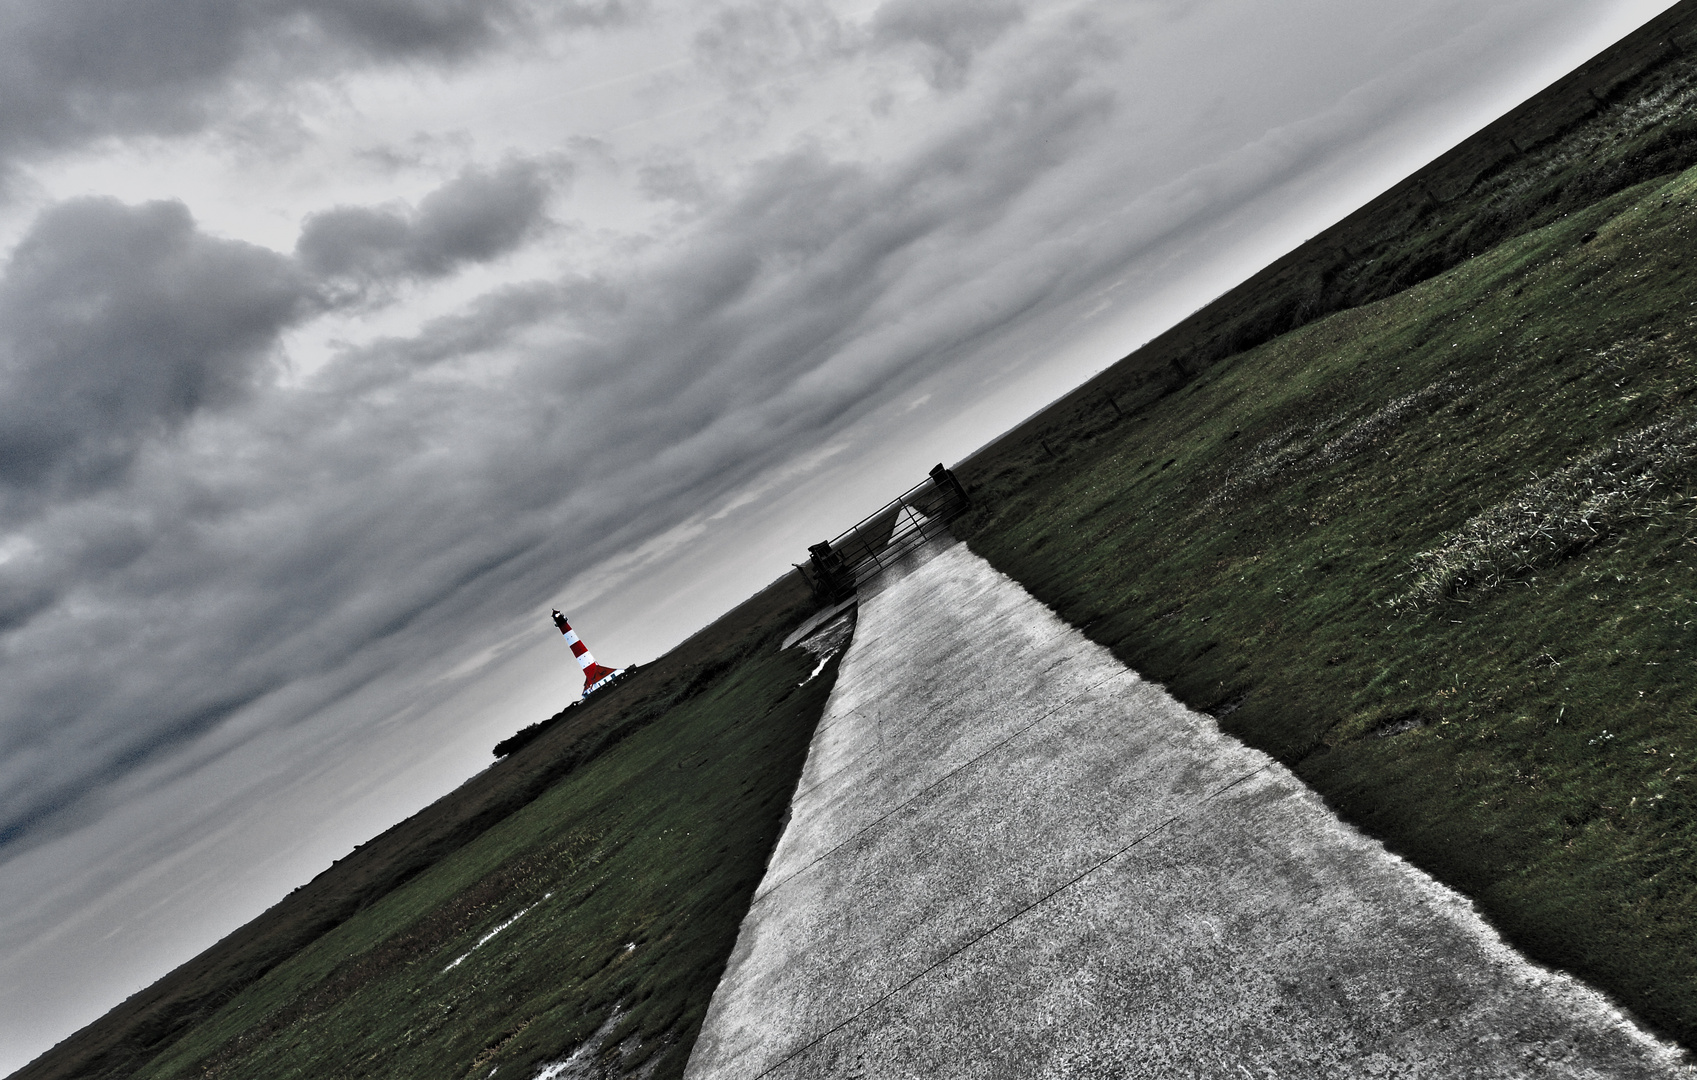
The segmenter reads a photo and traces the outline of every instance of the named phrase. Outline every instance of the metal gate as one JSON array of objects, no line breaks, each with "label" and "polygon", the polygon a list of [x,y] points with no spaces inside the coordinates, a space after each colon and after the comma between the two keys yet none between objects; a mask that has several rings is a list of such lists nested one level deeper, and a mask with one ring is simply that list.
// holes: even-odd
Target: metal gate
[{"label": "metal gate", "polygon": [[966,492],[950,470],[939,463],[923,481],[833,539],[809,548],[810,564],[796,566],[821,600],[839,601],[853,594],[858,587],[930,539],[946,532],[946,523],[971,506]]}]

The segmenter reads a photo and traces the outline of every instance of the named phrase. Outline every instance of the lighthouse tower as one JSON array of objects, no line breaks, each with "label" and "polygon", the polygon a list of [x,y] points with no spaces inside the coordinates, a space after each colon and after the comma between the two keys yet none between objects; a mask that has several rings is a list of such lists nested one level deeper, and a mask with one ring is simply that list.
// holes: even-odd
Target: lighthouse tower
[{"label": "lighthouse tower", "polygon": [[585,680],[584,697],[610,682],[620,671],[605,667],[596,662],[586,646],[571,627],[566,618],[558,609],[552,611],[553,621],[564,637],[584,674]]}]

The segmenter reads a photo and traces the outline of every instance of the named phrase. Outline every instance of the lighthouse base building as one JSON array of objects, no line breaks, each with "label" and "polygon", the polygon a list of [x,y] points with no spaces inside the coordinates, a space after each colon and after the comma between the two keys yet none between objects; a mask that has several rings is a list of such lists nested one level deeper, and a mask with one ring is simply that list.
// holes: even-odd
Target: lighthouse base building
[{"label": "lighthouse base building", "polygon": [[579,665],[585,679],[585,685],[581,696],[586,697],[591,693],[608,685],[626,670],[609,668],[597,663],[585,644],[571,627],[568,620],[557,608],[552,611],[553,621],[564,637]]}]

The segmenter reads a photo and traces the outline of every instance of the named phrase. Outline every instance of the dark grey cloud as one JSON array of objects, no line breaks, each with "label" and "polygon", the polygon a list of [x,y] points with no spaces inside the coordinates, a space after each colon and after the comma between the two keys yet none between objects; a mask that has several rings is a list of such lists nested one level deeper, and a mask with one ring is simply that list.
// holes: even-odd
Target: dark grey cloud
[{"label": "dark grey cloud", "polygon": [[407,278],[431,278],[449,275],[468,263],[486,262],[510,251],[530,239],[547,224],[546,207],[553,179],[539,162],[514,159],[493,170],[470,169],[421,200],[417,207],[340,207],[311,215],[304,224],[296,250],[303,265],[314,274],[368,282]]},{"label": "dark grey cloud", "polygon": [[695,62],[738,91],[750,92],[775,85],[784,78],[804,72],[815,76],[842,62],[880,52],[906,54],[916,61],[928,82],[938,90],[956,90],[964,86],[975,57],[1026,19],[1022,0],[885,0],[864,24],[842,19],[822,0],[739,0],[715,6],[693,39]]},{"label": "dark grey cloud", "polygon": [[871,22],[873,42],[881,46],[913,46],[921,50],[928,82],[940,89],[954,89],[963,85],[973,58],[1026,16],[1019,0],[887,0],[875,13]]},{"label": "dark grey cloud", "polygon": [[702,175],[694,163],[686,160],[662,160],[648,162],[639,167],[637,173],[637,189],[650,198],[676,202],[688,207],[705,207],[713,201],[713,187]]},{"label": "dark grey cloud", "polygon": [[556,281],[533,281],[499,288],[472,301],[463,310],[428,321],[415,335],[380,339],[363,347],[326,372],[320,382],[327,391],[351,393],[406,378],[431,365],[488,355],[509,346],[532,328],[563,317],[596,321],[615,318],[628,302],[624,289],[603,280],[579,278]]},{"label": "dark grey cloud", "polygon": [[[361,48],[381,58],[421,56],[453,60],[486,47],[525,18],[522,7],[508,0],[297,0],[260,7],[260,19],[269,16],[280,21],[291,18],[311,20],[313,30],[330,40]],[[566,9],[587,14],[591,9],[584,5],[566,4]],[[607,5],[604,10],[616,10],[616,5]]]},{"label": "dark grey cloud", "polygon": [[187,208],[175,201],[126,206],[114,200],[88,198],[60,204],[41,215],[16,249],[0,280],[0,486],[80,490],[112,480],[124,470],[144,440],[174,430],[200,409],[235,402],[267,374],[278,332],[310,310],[308,282],[288,258],[254,245],[206,236],[197,229]]},{"label": "dark grey cloud", "polygon": [[[110,199],[79,199],[55,205],[34,221],[0,276],[0,525],[43,503],[120,482],[144,444],[171,434],[203,409],[233,406],[274,373],[279,336],[299,321],[396,278],[441,277],[516,249],[543,227],[551,174],[541,164],[515,159],[491,171],[468,170],[408,208],[341,207],[308,218],[294,258],[252,245],[205,235],[182,203],[167,200],[131,207]],[[0,588],[0,622],[44,596],[39,586]]]},{"label": "dark grey cloud", "polygon": [[859,46],[859,35],[821,0],[744,0],[718,6],[695,35],[693,49],[697,63],[736,88],[750,88],[776,75],[801,70],[817,70],[818,65],[850,56]]},{"label": "dark grey cloud", "polygon": [[241,104],[233,86],[258,87],[257,99],[274,101],[280,89],[307,77],[331,76],[369,64],[412,63],[456,64],[516,41],[543,25],[605,26],[629,20],[638,8],[625,0],[538,4],[523,0],[18,0],[0,7],[0,169],[17,157],[113,135],[179,135],[195,131]]},{"label": "dark grey cloud", "polygon": [[[444,529],[443,488],[417,472],[452,400],[433,389],[410,387],[406,410],[374,410],[370,397],[441,360],[472,358],[551,313],[605,311],[620,304],[618,293],[588,279],[503,288],[429,328],[428,345],[386,367],[377,347],[359,364],[339,364],[311,387],[289,390],[275,381],[280,336],[304,319],[350,299],[347,278],[439,277],[514,250],[544,225],[543,204],[560,166],[513,159],[492,170],[467,170],[408,208],[345,207],[308,218],[294,256],[205,234],[181,203],[78,199],[55,205],[38,216],[0,274],[0,542],[0,666],[17,675],[0,717],[0,851],[14,851],[96,818],[128,777],[150,770],[228,721],[234,713],[304,680],[323,683],[311,696],[320,705],[352,691],[393,660],[383,643],[402,638],[423,612],[453,604],[467,581],[492,578],[545,533],[492,533],[487,495],[462,490],[471,512]],[[348,480],[359,476],[415,497],[374,516],[373,491]],[[382,548],[406,571],[375,576]],[[477,464],[476,444],[460,431],[467,466]],[[25,782],[42,767],[68,782]]]}]

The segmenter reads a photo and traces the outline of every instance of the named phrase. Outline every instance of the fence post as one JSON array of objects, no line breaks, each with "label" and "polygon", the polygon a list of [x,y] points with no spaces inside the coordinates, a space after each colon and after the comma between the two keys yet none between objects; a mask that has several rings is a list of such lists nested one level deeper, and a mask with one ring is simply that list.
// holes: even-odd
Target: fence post
[{"label": "fence post", "polygon": [[940,462],[931,470],[929,474],[934,483],[940,488],[946,488],[952,490],[959,499],[963,509],[971,507],[971,500],[963,486],[952,472]]}]

